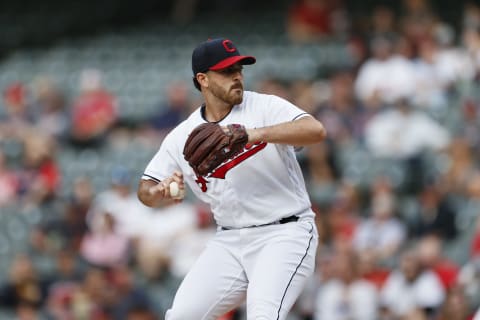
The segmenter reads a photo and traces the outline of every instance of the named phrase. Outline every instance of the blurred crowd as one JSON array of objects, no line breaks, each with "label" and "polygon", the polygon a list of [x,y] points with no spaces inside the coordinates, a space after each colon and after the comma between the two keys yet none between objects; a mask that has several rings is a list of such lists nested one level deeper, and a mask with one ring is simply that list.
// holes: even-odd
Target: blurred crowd
[{"label": "blurred crowd", "polygon": [[[472,320],[480,304],[480,93],[480,7],[469,2],[463,8],[462,20],[455,26],[447,24],[427,0],[402,0],[398,8],[380,4],[360,20],[341,0],[299,0],[293,2],[286,14],[286,34],[292,44],[321,44],[326,38],[342,41],[353,55],[349,67],[328,70],[315,79],[263,78],[246,84],[246,88],[283,97],[309,112],[324,124],[328,133],[327,142],[297,151],[314,208],[320,237],[316,271],[288,320]],[[99,153],[115,146],[143,145],[154,152],[166,134],[201,103],[188,81],[172,83],[160,100],[157,113],[136,123],[126,121],[119,112],[117,94],[109,91],[100,69],[84,69],[78,81],[78,89],[74,94],[65,92],[55,79],[40,76],[28,83],[16,82],[3,89],[0,118],[0,224],[5,214],[28,216],[38,208],[42,214],[27,232],[27,246],[15,250],[0,278],[0,310],[10,319],[117,319],[140,320],[161,319],[172,300],[175,289],[216,228],[209,209],[189,195],[181,205],[155,209],[146,208],[137,199],[135,189],[138,179],[127,159],[118,159],[108,172],[108,188],[96,189],[93,176],[79,175],[68,180],[59,160],[63,152],[88,150]],[[222,320],[244,319],[243,307],[224,316]],[[8,258],[0,236],[0,260]]]}]

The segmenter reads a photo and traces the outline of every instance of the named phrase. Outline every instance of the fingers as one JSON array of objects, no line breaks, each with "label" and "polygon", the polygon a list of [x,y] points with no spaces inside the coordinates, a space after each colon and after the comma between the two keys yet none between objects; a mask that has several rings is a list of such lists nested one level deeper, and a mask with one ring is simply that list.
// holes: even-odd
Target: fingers
[{"label": "fingers", "polygon": [[154,196],[158,196],[160,195],[163,197],[165,197],[165,193],[168,188],[166,188],[167,184],[166,185],[165,181],[161,181],[163,182],[160,182],[156,185],[150,188],[149,191],[150,195]]},{"label": "fingers", "polygon": [[182,173],[178,171],[174,171],[174,172],[171,178],[174,179],[171,181],[176,181],[178,183],[179,187],[179,189],[185,189],[184,178],[183,180],[183,175]]},{"label": "fingers", "polygon": [[[180,171],[175,171],[172,176],[165,179],[160,182],[156,185],[150,188],[149,191],[150,195],[156,197],[160,197],[166,199],[174,199],[175,204],[183,200],[185,193],[185,186],[184,182],[183,175]],[[170,195],[170,184],[175,181],[178,185],[179,193],[175,196]]]}]

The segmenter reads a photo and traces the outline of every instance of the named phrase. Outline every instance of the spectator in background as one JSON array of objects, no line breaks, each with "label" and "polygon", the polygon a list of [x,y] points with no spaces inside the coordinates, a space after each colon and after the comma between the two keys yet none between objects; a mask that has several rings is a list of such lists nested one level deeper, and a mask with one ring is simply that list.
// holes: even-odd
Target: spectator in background
[{"label": "spectator in background", "polygon": [[418,255],[420,263],[424,269],[429,269],[436,273],[442,284],[446,292],[453,290],[457,283],[457,278],[459,270],[459,266],[454,262],[445,257],[442,253],[442,247],[443,243],[441,238],[438,236],[433,234],[424,236],[417,244]]},{"label": "spectator in background", "polygon": [[370,40],[370,47],[373,55],[360,67],[355,83],[355,91],[357,96],[363,104],[369,108],[376,110],[380,108],[385,104],[390,104],[403,97],[411,96],[415,90],[415,83],[411,80],[415,78],[415,72],[412,62],[405,57],[394,53],[394,48],[395,40],[385,36],[378,36]]},{"label": "spectator in background", "polygon": [[416,78],[415,79],[416,84],[415,93],[413,99],[414,104],[423,108],[430,108],[435,109],[444,108],[447,102],[445,88],[449,83],[444,83],[440,73],[440,67],[438,59],[439,53],[439,49],[436,43],[433,39],[426,39],[419,43],[418,54],[418,59],[414,60],[415,74]]},{"label": "spectator in background", "polygon": [[292,99],[288,84],[280,79],[273,77],[266,77],[268,78],[261,79],[257,85],[256,84],[257,89],[256,90],[261,93],[267,94],[276,95],[285,99]]},{"label": "spectator in background", "polygon": [[369,282],[375,286],[377,290],[381,290],[390,273],[391,269],[380,264],[377,256],[373,250],[362,250],[358,255],[358,265],[359,275],[365,280]]},{"label": "spectator in background", "polygon": [[476,160],[471,147],[465,137],[455,137],[449,145],[446,151],[449,160],[449,164],[446,169],[441,178],[441,186],[448,186],[447,189],[452,195],[460,196],[467,193],[467,186],[471,178],[475,175],[476,169]]},{"label": "spectator in background", "polygon": [[65,211],[65,224],[69,234],[68,245],[67,247],[73,249],[74,251],[78,251],[81,239],[87,230],[86,218],[93,201],[94,195],[93,187],[89,178],[83,176],[79,176],[73,182],[73,191],[71,196],[67,200]]},{"label": "spectator in background", "polygon": [[480,25],[475,26],[469,26],[464,29],[462,34],[462,38],[463,44],[470,58],[474,68],[474,74],[476,77],[480,66]]},{"label": "spectator in background", "polygon": [[447,147],[450,141],[450,135],[446,128],[432,119],[427,115],[420,111],[415,110],[411,102],[405,98],[396,101],[394,109],[381,112],[370,119],[366,126],[365,133],[365,139],[368,148],[375,156],[396,159],[408,159],[417,156],[422,152],[426,150],[432,150],[439,151]]},{"label": "spectator in background", "polygon": [[78,283],[82,281],[83,275],[83,270],[79,267],[78,256],[76,252],[73,252],[67,249],[61,249],[54,253],[55,264],[54,269],[49,276],[46,277],[49,289],[55,286],[59,286],[68,285],[74,283]]},{"label": "spectator in background", "polygon": [[463,320],[472,318],[472,311],[469,309],[468,302],[463,292],[457,288],[455,288],[448,292],[445,301],[442,306],[439,313],[437,320]]},{"label": "spectator in background", "polygon": [[480,307],[480,255],[474,256],[462,266],[458,275],[458,287],[462,290],[466,297],[469,308],[472,313],[475,310]]},{"label": "spectator in background", "polygon": [[3,92],[3,111],[0,115],[0,136],[13,138],[14,139],[20,139],[23,131],[32,127],[34,118],[28,104],[28,96],[27,89],[23,83],[15,82],[8,86]]},{"label": "spectator in background", "polygon": [[107,272],[98,268],[90,267],[87,271],[82,281],[71,298],[71,305],[70,307],[73,314],[73,319],[87,319],[98,320],[110,319],[108,309],[112,302],[114,297],[114,292],[110,283],[107,277]]},{"label": "spectator in background", "polygon": [[99,222],[103,224],[104,215],[107,213],[113,218],[115,227],[114,232],[128,238],[136,237],[144,231],[145,226],[146,217],[151,210],[141,204],[136,195],[132,190],[132,175],[129,169],[123,166],[116,166],[111,170],[110,177],[110,184],[109,188],[97,194],[94,199],[91,207],[87,214],[87,223],[92,230],[96,228],[95,224]]},{"label": "spectator in background", "polygon": [[327,216],[328,229],[330,233],[330,239],[334,244],[340,241],[344,241],[351,249],[353,241],[353,238],[360,222],[360,218],[359,197],[357,188],[353,184],[343,181],[339,185],[333,198],[333,202],[326,214]]},{"label": "spectator in background", "polygon": [[36,113],[36,127],[40,130],[58,139],[63,139],[68,130],[68,116],[65,110],[66,104],[66,100],[63,94],[50,78],[40,77],[34,82],[34,90],[33,107]]},{"label": "spectator in background", "polygon": [[15,313],[16,319],[21,320],[43,320],[43,315],[42,311],[28,303],[22,303],[16,308]]},{"label": "spectator in background", "polygon": [[287,33],[290,39],[295,42],[308,42],[317,41],[331,35],[334,28],[334,12],[336,8],[336,1],[330,0],[297,0],[290,8],[288,12],[287,25]]},{"label": "spectator in background", "polygon": [[338,168],[335,161],[333,148],[332,144],[325,143],[309,146],[305,148],[305,163],[304,168],[306,172],[306,182],[312,201],[315,206],[326,206],[334,194],[336,189],[336,181],[339,176]]},{"label": "spectator in background", "polygon": [[68,198],[63,211],[56,217],[38,225],[32,230],[31,237],[31,245],[39,252],[48,254],[53,253],[62,248],[78,253],[82,239],[87,231],[86,216],[91,204],[93,196],[93,190],[90,180],[85,177],[77,177],[73,183],[73,192]]},{"label": "spectator in background", "polygon": [[473,27],[480,26],[480,8],[476,3],[472,1],[469,1],[464,4],[463,8],[462,17],[462,27],[468,28],[469,27]]},{"label": "spectator in background", "polygon": [[30,130],[22,133],[22,139],[24,147],[23,154],[23,169],[20,174],[20,185],[22,195],[25,205],[35,206],[45,204],[54,200],[61,183],[61,173],[55,158],[55,141],[50,137],[37,130]]},{"label": "spectator in background", "polygon": [[403,253],[400,262],[400,268],[392,272],[387,279],[385,284],[381,292],[382,315],[381,319],[401,318],[410,319],[408,316],[415,312],[431,317],[436,315],[445,299],[445,291],[440,280],[432,270],[422,268],[417,254],[412,249]]},{"label": "spectator in background", "polygon": [[198,204],[191,208],[192,212],[191,213],[195,219],[195,225],[190,230],[186,229],[177,231],[177,235],[171,240],[170,257],[170,271],[179,278],[185,277],[188,271],[193,265],[207,244],[208,241],[213,237],[216,232],[216,224],[214,223],[213,216],[209,209],[203,205]]},{"label": "spectator in background", "polygon": [[320,104],[317,109],[313,112],[314,116],[321,121],[329,132],[328,140],[332,140],[341,145],[361,140],[363,134],[364,126],[368,118],[368,114],[363,105],[355,98],[354,87],[354,75],[352,71],[347,69],[334,72],[329,81],[329,88],[330,93],[328,98],[325,102]]},{"label": "spectator in background", "polygon": [[47,276],[48,290],[48,294],[46,306],[46,312],[55,319],[75,320],[71,308],[71,301],[83,278],[83,274],[78,267],[76,262],[77,254],[67,250],[60,250],[55,256],[55,269]]},{"label": "spectator in background", "polygon": [[[134,274],[127,266],[123,266],[116,266],[108,273],[112,283],[112,289],[114,292],[113,303],[111,307],[113,319],[125,320],[132,310],[144,309],[147,310],[154,310],[152,304],[146,292],[135,283]],[[156,303],[160,303],[157,300]]]},{"label": "spectator in background", "polygon": [[12,261],[9,272],[9,279],[0,285],[0,305],[8,309],[13,310],[20,306],[25,305],[37,310],[40,309],[46,297],[46,286],[37,273],[30,258],[26,255],[22,254],[17,254]]},{"label": "spectator in background", "polygon": [[346,252],[346,253],[335,256],[333,262],[334,277],[323,284],[318,295],[316,303],[316,309],[314,319],[319,320],[327,319],[330,320],[342,320],[346,319],[357,320],[369,320],[376,319],[377,315],[378,294],[374,285],[359,277],[358,270],[358,262],[357,258],[353,252]]},{"label": "spectator in background", "polygon": [[158,112],[149,119],[150,127],[157,131],[163,136],[185,119],[189,111],[190,107],[189,91],[185,83],[179,83],[173,83],[167,88],[166,95],[166,101],[157,107]]},{"label": "spectator in background", "polygon": [[413,46],[415,53],[420,42],[426,39],[430,36],[436,22],[437,18],[430,5],[429,0],[402,0],[402,12],[400,20],[400,26],[402,34],[406,36],[408,40]]},{"label": "spectator in background", "polygon": [[384,5],[378,5],[374,7],[371,17],[370,24],[370,28],[367,34],[367,38],[372,39],[370,38],[380,37],[395,38],[398,34],[396,23],[396,17],[394,12],[391,7]]},{"label": "spectator in background", "polygon": [[0,148],[0,207],[7,206],[14,203],[18,201],[17,194],[19,190],[19,180],[16,174],[13,170],[9,168],[6,156]]},{"label": "spectator in background", "polygon": [[[206,240],[214,234],[210,222],[211,217],[207,216],[204,210],[187,202],[183,202],[174,206],[168,206],[156,209],[146,217],[145,223],[137,237],[136,242],[136,257],[138,265],[140,269],[146,277],[152,280],[157,280],[169,274],[181,278],[185,276],[186,272],[203,248]],[[195,236],[199,237],[195,241]]]},{"label": "spectator in background", "polygon": [[461,104],[460,109],[461,116],[457,118],[457,123],[454,123],[455,131],[457,135],[463,137],[475,153],[476,154],[480,154],[480,128],[477,123],[480,123],[480,102],[478,99],[471,97],[466,97]]},{"label": "spectator in background", "polygon": [[71,141],[75,146],[82,147],[96,147],[102,144],[106,136],[117,120],[117,102],[115,97],[104,88],[102,81],[102,75],[100,71],[95,69],[87,69],[82,71],[80,78],[80,93],[73,103],[72,107],[71,122]]},{"label": "spectator in background", "polygon": [[129,309],[126,318],[126,320],[157,320],[158,318],[156,314],[151,310],[143,305],[139,305]]},{"label": "spectator in background", "polygon": [[480,218],[477,218],[476,226],[475,229],[471,245],[471,253],[470,251],[471,257],[475,257],[480,256]]},{"label": "spectator in background", "polygon": [[115,220],[113,216],[107,212],[96,216],[96,220],[89,232],[84,237],[81,244],[80,251],[83,258],[89,263],[97,267],[110,268],[121,265],[127,264],[130,257],[130,252],[129,239],[125,236],[115,232]]},{"label": "spectator in background", "polygon": [[358,252],[366,250],[373,252],[377,260],[381,262],[390,262],[397,252],[404,241],[406,236],[405,228],[401,221],[395,217],[395,204],[396,199],[389,181],[385,177],[380,177],[372,184],[370,216],[363,221],[356,229],[353,240],[353,244]]},{"label": "spectator in background", "polygon": [[290,92],[292,99],[292,103],[293,103],[309,113],[313,113],[314,109],[317,104],[316,89],[312,82],[305,79],[297,79],[291,83],[290,88]]},{"label": "spectator in background", "polygon": [[456,220],[459,230],[466,232],[473,233],[473,240],[471,248],[471,255],[475,255],[479,253],[479,249],[480,219],[479,221],[480,213],[480,171],[473,172],[467,183],[465,196],[466,196],[465,202],[457,214]]},{"label": "spectator in background", "polygon": [[422,189],[418,195],[418,209],[415,213],[414,217],[409,221],[408,226],[410,230],[410,234],[417,237],[421,237],[430,234],[436,234],[444,239],[450,240],[455,238],[457,234],[457,230],[455,220],[455,213],[453,205],[448,200],[447,196],[441,193],[438,186],[434,184],[426,184]]}]

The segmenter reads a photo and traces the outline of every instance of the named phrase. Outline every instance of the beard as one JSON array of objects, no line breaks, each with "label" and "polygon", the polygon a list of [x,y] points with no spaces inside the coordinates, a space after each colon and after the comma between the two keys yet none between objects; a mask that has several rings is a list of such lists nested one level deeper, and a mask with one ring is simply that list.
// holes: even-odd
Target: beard
[{"label": "beard", "polygon": [[210,86],[211,93],[216,97],[230,105],[237,105],[243,102],[243,84],[239,83],[234,84],[227,90],[211,81]]}]

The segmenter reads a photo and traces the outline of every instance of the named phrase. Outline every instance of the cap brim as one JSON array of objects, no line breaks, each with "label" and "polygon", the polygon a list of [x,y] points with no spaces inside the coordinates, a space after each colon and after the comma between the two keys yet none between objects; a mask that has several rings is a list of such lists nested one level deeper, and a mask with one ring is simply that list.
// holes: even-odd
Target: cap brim
[{"label": "cap brim", "polygon": [[208,69],[211,70],[220,70],[229,67],[235,63],[239,63],[243,65],[248,65],[253,64],[256,62],[256,58],[252,56],[232,56],[221,61]]}]

